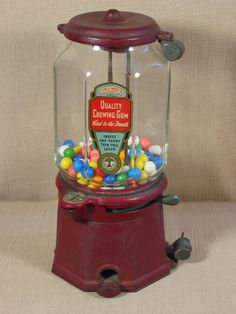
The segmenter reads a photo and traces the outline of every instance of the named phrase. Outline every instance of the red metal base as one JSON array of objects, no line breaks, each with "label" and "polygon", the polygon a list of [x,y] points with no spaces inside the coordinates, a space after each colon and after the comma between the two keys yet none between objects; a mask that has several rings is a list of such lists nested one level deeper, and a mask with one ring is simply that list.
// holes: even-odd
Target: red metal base
[{"label": "red metal base", "polygon": [[[122,291],[136,291],[157,280],[168,274],[175,263],[169,260],[166,254],[166,244],[164,236],[163,211],[162,204],[152,200],[162,193],[166,185],[166,179],[164,176],[158,184],[151,187],[155,192],[152,199],[141,208],[136,210],[124,213],[111,212],[116,206],[113,199],[113,206],[108,206],[92,204],[88,204],[78,207],[64,208],[62,198],[68,187],[66,181],[59,175],[57,179],[57,185],[59,188],[59,199],[57,229],[57,237],[54,262],[52,269],[54,273],[68,281],[82,290],[87,291],[96,291],[100,294],[107,297],[115,296]],[[140,200],[147,197],[143,194],[136,199],[136,204],[140,204]],[[126,197],[129,199],[135,197],[131,195]]]}]

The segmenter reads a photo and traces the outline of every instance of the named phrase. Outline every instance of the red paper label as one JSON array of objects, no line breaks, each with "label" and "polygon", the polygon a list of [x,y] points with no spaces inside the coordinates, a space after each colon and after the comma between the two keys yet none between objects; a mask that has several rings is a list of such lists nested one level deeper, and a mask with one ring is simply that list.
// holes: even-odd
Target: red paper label
[{"label": "red paper label", "polygon": [[96,97],[90,100],[90,128],[95,131],[121,132],[126,132],[130,130],[131,126],[131,118],[132,114],[131,105],[131,101],[126,98],[120,98]]}]

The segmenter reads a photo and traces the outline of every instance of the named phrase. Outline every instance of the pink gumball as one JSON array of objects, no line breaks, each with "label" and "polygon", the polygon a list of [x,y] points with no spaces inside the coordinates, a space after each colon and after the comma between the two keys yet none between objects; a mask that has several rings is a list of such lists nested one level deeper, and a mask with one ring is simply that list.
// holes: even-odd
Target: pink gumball
[{"label": "pink gumball", "polygon": [[143,149],[148,149],[150,147],[151,143],[151,141],[147,138],[141,138],[140,141],[140,143]]},{"label": "pink gumball", "polygon": [[90,160],[95,161],[97,161],[99,159],[100,155],[98,150],[94,149],[93,149],[90,154]]}]

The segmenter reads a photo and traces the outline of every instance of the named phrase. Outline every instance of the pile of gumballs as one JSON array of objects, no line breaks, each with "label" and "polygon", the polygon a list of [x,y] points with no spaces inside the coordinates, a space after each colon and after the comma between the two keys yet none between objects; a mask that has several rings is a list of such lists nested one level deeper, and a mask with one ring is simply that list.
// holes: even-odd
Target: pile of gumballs
[{"label": "pile of gumballs", "polygon": [[88,186],[90,188],[97,188],[121,186],[127,186],[136,184],[140,185],[146,183],[149,178],[153,178],[160,170],[163,166],[164,162],[161,156],[162,150],[159,145],[152,145],[151,141],[147,138],[141,138],[135,137],[135,144],[132,145],[132,138],[129,139],[127,151],[121,150],[119,156],[122,166],[116,174],[105,174],[98,167],[97,162],[100,157],[99,151],[93,148],[92,141],[86,146],[82,141],[78,146],[70,139],[65,140],[62,146],[58,149],[57,160],[58,166],[71,177],[77,180],[79,184]]}]

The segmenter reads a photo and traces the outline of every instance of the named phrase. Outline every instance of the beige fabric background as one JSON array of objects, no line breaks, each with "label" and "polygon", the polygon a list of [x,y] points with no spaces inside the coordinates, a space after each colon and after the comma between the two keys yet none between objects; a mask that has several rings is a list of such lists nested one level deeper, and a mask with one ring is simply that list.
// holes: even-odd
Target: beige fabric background
[{"label": "beige fabric background", "polygon": [[47,200],[56,198],[54,179],[56,171],[53,160],[53,94],[52,67],[55,54],[63,39],[56,29],[58,23],[67,22],[70,17],[86,11],[113,8],[135,11],[150,15],[157,20],[164,30],[171,31],[186,44],[186,53],[184,58],[172,65],[172,85],[169,141],[170,145],[169,162],[167,171],[169,179],[168,191],[178,193],[184,200],[236,200],[236,147],[235,143],[236,127],[236,73],[236,0],[197,0],[180,0],[113,1],[43,0],[39,1],[27,0],[8,0],[0,2],[0,104],[1,108],[0,121],[1,146],[0,161],[0,198],[4,200]]}]

